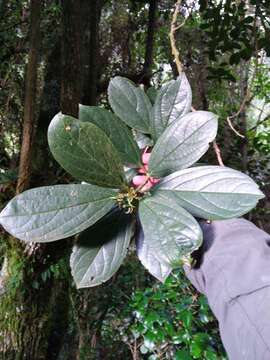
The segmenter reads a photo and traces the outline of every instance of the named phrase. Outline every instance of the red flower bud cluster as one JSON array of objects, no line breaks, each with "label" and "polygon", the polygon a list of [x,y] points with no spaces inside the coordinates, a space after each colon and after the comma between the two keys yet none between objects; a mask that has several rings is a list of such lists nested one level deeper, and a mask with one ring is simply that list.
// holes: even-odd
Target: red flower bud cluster
[{"label": "red flower bud cluster", "polygon": [[151,154],[150,152],[147,152],[148,147],[144,149],[142,156],[142,160],[143,166],[137,170],[139,175],[134,176],[132,180],[133,185],[138,188],[139,187],[141,187],[140,190],[142,192],[148,191],[150,189],[160,181],[160,179],[155,178],[151,177],[147,174],[148,172],[148,165]]}]

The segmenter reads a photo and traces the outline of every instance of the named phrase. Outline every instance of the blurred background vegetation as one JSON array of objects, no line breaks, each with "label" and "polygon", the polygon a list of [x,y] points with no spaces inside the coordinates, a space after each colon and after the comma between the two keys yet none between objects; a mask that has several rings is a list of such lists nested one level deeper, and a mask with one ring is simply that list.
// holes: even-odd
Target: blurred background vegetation
[{"label": "blurred background vegetation", "polygon": [[[108,106],[106,92],[110,78],[116,75],[125,76],[146,89],[152,86],[158,87],[164,82],[177,76],[177,71],[172,54],[168,37],[174,5],[174,0],[49,0],[39,1],[1,0],[0,5],[0,88],[0,196],[1,208],[15,194],[32,187],[73,181],[53,160],[48,150],[46,132],[50,120],[59,111],[77,117],[78,104]],[[146,273],[131,253],[122,269],[111,281],[101,287],[76,291],[71,279],[68,260],[72,238],[64,242],[24,247],[19,241],[11,238],[1,230],[0,239],[0,359],[55,360],[114,359],[176,359],[226,359],[219,337],[217,325],[203,296],[198,295],[180,271],[172,274],[163,285],[158,283]],[[219,115],[219,133],[217,141],[225,164],[245,172],[258,182],[267,197],[247,218],[269,233],[270,192],[270,0],[182,0],[178,17],[180,27],[176,33],[177,48],[193,91],[193,105],[195,109],[211,110]],[[217,165],[216,155],[212,147],[203,160]]]}]

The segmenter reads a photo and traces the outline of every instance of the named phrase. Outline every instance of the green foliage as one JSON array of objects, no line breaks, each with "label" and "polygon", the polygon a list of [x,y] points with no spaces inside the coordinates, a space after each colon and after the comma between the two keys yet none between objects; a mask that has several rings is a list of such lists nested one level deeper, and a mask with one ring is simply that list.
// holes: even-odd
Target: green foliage
[{"label": "green foliage", "polygon": [[120,157],[115,147],[105,133],[98,127],[92,123],[88,122],[83,122],[69,116],[63,115],[61,113],[56,115],[50,124],[48,131],[48,140],[51,151],[54,157],[64,169],[80,180],[88,182],[97,185],[114,188],[120,188],[125,184],[123,169]]},{"label": "green foliage", "polygon": [[178,171],[173,174],[166,177],[157,187],[159,193],[168,195],[173,199],[177,198],[179,204],[193,215],[199,218],[207,218],[212,220],[223,219],[227,217],[238,217],[246,213],[248,208],[261,197],[261,193],[259,189],[253,188],[253,181],[246,175],[237,171],[226,167],[212,166],[202,166]]},{"label": "green foliage", "polygon": [[4,184],[8,184],[16,181],[17,179],[17,172],[16,170],[8,169],[0,169],[0,185]]},{"label": "green foliage", "polygon": [[255,150],[256,149],[260,152],[265,154],[266,155],[270,155],[270,135],[269,131],[261,131],[263,132],[258,132],[254,137],[253,142]]},{"label": "green foliage", "polygon": [[130,129],[111,112],[99,107],[92,106],[88,106],[80,105],[79,110],[79,119],[82,121],[87,121],[92,123],[99,127],[109,138],[115,147],[121,157],[124,164],[129,165],[133,165],[137,166],[137,167],[141,165],[140,152],[139,148],[134,138]]},{"label": "green foliage", "polygon": [[153,108],[151,115],[151,133],[153,138],[156,139],[160,137],[160,136],[169,125],[182,116],[191,111],[192,95],[191,89],[188,81],[185,74],[182,73],[177,80],[173,80],[163,85],[156,95]]},{"label": "green foliage", "polygon": [[140,261],[147,270],[151,274],[157,279],[162,282],[164,282],[172,270],[172,267],[169,265],[160,261],[156,253],[149,244],[145,241],[144,232],[141,226],[138,231],[136,244],[137,254]]},{"label": "green foliage", "polygon": [[[144,266],[155,276],[164,281],[172,269],[181,266],[183,257],[187,257],[202,244],[202,235],[200,227],[191,214],[207,219],[222,219],[241,215],[252,209],[263,195],[253,181],[245,175],[230,169],[214,167],[184,169],[194,164],[207,151],[210,142],[214,140],[217,132],[217,117],[213,113],[205,111],[188,112],[191,107],[191,89],[184,74],[175,81],[170,82],[158,92],[153,107],[145,92],[127,79],[117,77],[111,80],[108,91],[110,103],[116,115],[106,110],[93,107],[80,106],[80,120],[60,113],[53,118],[48,130],[48,142],[53,155],[60,165],[74,177],[88,183],[39,188],[27,191],[11,200],[0,214],[0,220],[5,229],[15,236],[25,241],[48,242],[71,236],[86,230],[78,238],[74,246],[70,264],[77,287],[86,287],[98,285],[109,279],[119,268],[125,257],[131,240],[136,236],[133,225],[137,222],[137,242],[138,254]],[[145,147],[141,152],[135,142],[138,137],[133,138],[131,131],[124,123],[137,132],[142,132],[143,140],[152,141],[153,148]],[[124,165],[131,163],[124,175]],[[113,207],[117,207],[110,214],[105,216]],[[218,204],[214,210],[212,204]],[[134,166],[137,174],[133,175]],[[96,223],[93,228],[88,228]]]},{"label": "green foliage", "polygon": [[162,264],[174,268],[181,266],[181,259],[184,255],[189,254],[200,246],[202,241],[202,232],[199,225],[191,215],[180,206],[171,198],[169,199],[165,196],[159,195],[157,191],[153,196],[145,198],[140,202],[139,209],[139,214],[145,239],[145,242],[155,255],[156,259]]},{"label": "green foliage", "polygon": [[117,210],[109,214],[98,222],[92,227],[81,233],[79,236],[71,256],[70,262],[73,277],[78,287],[82,288],[87,287],[92,287],[104,282],[111,278],[119,268],[127,254],[129,245],[133,232],[133,225],[130,221],[129,217],[121,213]]},{"label": "green foliage", "polygon": [[[236,65],[243,61],[248,61],[259,49],[263,49],[269,57],[270,51],[270,44],[266,25],[269,15],[269,5],[268,1],[234,1],[228,0],[217,3],[212,0],[208,1],[200,0],[200,13],[201,17],[200,28],[207,33],[206,45],[210,60],[213,62],[214,66],[209,67],[210,74],[209,78],[222,80],[237,81],[232,72],[232,65]],[[260,26],[260,21],[263,26]]]},{"label": "green foliage", "polygon": [[256,93],[256,98],[263,100],[267,103],[269,103],[270,101],[270,77],[269,79],[270,66],[267,64],[258,64],[256,68],[256,75],[252,84],[252,90],[255,95]]},{"label": "green foliage", "polygon": [[[181,271],[175,271],[164,283],[148,284],[151,286],[141,289],[136,289],[126,303],[126,305],[112,302],[111,306],[103,322],[102,329],[102,338],[112,344],[121,341],[128,345],[133,357],[136,352],[148,360],[159,359],[183,360],[188,359],[212,360],[225,360],[226,356],[220,341],[216,322],[211,312],[204,296],[198,296]],[[123,283],[128,280],[121,274]],[[117,287],[121,287],[120,282]]]},{"label": "green foliage", "polygon": [[93,224],[108,212],[112,207],[115,202],[111,199],[116,193],[110,189],[101,188],[88,184],[70,184],[68,185],[57,185],[53,187],[42,187],[26,191],[12,199],[1,213],[5,229],[15,237],[17,237],[24,241],[47,242],[53,241],[71,236],[87,228]]},{"label": "green foliage", "polygon": [[150,101],[148,97],[140,87],[135,87],[135,85],[129,80],[118,76],[112,79],[109,85],[108,91],[109,101],[112,108],[116,115],[130,127],[141,131],[144,133],[150,133],[150,119],[151,105]]},{"label": "green foliage", "polygon": [[207,150],[210,142],[214,140],[217,132],[217,119],[215,115],[209,112],[203,111],[197,111],[195,112],[191,112],[176,120],[169,126],[166,129],[159,138],[152,151],[149,163],[149,172],[152,176],[159,177],[163,177],[176,171],[190,166],[200,159]]}]

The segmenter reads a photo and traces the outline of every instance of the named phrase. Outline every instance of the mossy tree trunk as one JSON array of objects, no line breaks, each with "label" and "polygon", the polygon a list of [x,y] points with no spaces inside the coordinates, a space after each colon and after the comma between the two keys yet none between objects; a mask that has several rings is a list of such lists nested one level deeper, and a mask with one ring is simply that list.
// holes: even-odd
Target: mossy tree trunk
[{"label": "mossy tree trunk", "polygon": [[37,82],[38,73],[39,51],[41,38],[40,25],[41,17],[42,1],[36,0],[31,0],[30,7],[30,33],[29,37],[30,47],[26,75],[25,95],[24,108],[23,129],[22,142],[20,154],[19,172],[16,192],[19,193],[25,190],[29,187],[31,166],[31,155],[34,135],[36,112],[36,104]]},{"label": "mossy tree trunk", "polygon": [[[59,242],[41,245],[37,244],[27,246],[15,239],[8,239],[6,252],[7,264],[5,291],[0,300],[0,359],[13,360],[56,360],[62,348],[69,327],[70,303],[69,299],[70,278],[68,260],[70,247],[68,242]],[[51,79],[59,79],[58,83],[61,83],[61,99],[52,111],[41,111],[37,124],[38,128],[34,138],[34,134],[37,98],[36,100],[37,86],[38,56],[40,17],[42,2],[36,0],[32,0],[30,9],[31,13],[30,36],[29,40],[30,50],[26,75],[26,84],[23,137],[21,152],[19,177],[17,192],[23,191],[30,186],[38,186],[44,183],[41,173],[46,173],[48,169],[48,159],[40,174],[37,153],[32,151],[33,143],[39,146],[39,142],[44,140],[50,117],[60,110],[60,102],[63,111],[77,117],[79,97],[79,70],[80,64],[78,60],[78,33],[73,37],[74,24],[79,24],[78,20],[74,15],[72,8],[64,2],[63,14],[62,51],[61,57],[63,66],[62,81],[57,73],[60,67],[55,67],[47,64],[48,73],[45,79],[43,98],[50,97],[51,86],[47,86]],[[49,61],[59,61],[59,54],[56,48],[49,58]],[[30,177],[30,163],[36,164],[33,173]],[[74,52],[70,57],[70,50],[75,48]],[[73,9],[75,6],[75,1],[73,1]],[[74,358],[70,353],[70,359]]]}]

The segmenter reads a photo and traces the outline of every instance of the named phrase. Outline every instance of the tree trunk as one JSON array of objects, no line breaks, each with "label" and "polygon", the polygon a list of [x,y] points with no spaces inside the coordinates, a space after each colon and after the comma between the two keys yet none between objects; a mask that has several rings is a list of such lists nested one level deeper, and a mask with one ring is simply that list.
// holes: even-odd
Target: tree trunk
[{"label": "tree trunk", "polygon": [[19,193],[27,189],[30,183],[31,161],[31,153],[33,141],[36,110],[37,77],[40,39],[40,18],[42,3],[40,0],[31,0],[30,7],[30,49],[26,75],[25,98],[24,107],[23,130],[21,150],[20,155],[19,172],[16,192]]},{"label": "tree trunk", "polygon": [[99,25],[103,1],[99,0],[93,0],[89,2],[88,0],[82,0],[82,4],[81,9],[83,16],[83,23],[82,36],[84,40],[82,44],[82,80],[83,88],[82,99],[82,103],[86,105],[92,105],[92,106],[97,104],[97,84],[99,69],[98,65],[99,51]]},{"label": "tree trunk", "polygon": [[60,37],[59,39],[55,33],[55,43],[47,56],[45,60],[44,81],[44,85],[41,96],[39,113],[34,141],[33,150],[34,155],[32,157],[32,184],[45,185],[49,185],[55,182],[55,167],[50,166],[51,162],[53,158],[48,146],[47,131],[51,120],[60,110],[61,73],[61,63],[59,60],[61,57],[61,48]]},{"label": "tree trunk", "polygon": [[150,85],[150,81],[152,74],[153,59],[154,53],[154,38],[156,27],[157,13],[158,1],[156,0],[150,0],[148,18],[148,23],[147,36],[145,48],[145,57],[143,71],[144,76],[143,77],[143,82],[148,88]]},{"label": "tree trunk", "polygon": [[[69,295],[70,279],[65,270],[68,266],[67,261],[69,245],[65,242],[39,245],[31,256],[27,255],[24,247],[19,241],[11,239],[7,253],[8,263],[8,280],[5,294],[1,297],[0,308],[0,357],[9,360],[56,360],[58,356],[69,328]],[[77,8],[78,1],[64,1],[62,48],[63,70],[61,84],[62,88],[61,101],[62,111],[74,116],[78,116],[78,105],[80,93],[79,88],[80,82],[79,71],[80,67],[79,54],[79,34],[76,30],[80,21],[73,13]],[[25,100],[26,104],[25,114],[30,114],[30,118],[25,115],[24,125],[28,131],[24,130],[23,145],[27,144],[23,159],[24,163],[30,164],[31,150],[31,145],[33,141],[36,85],[37,79],[36,69],[33,64],[37,64],[37,52],[34,52],[34,61],[30,55],[27,73],[26,96]],[[23,172],[24,176],[18,191],[22,191],[29,184],[30,172],[27,167],[27,172]],[[37,13],[35,8],[31,14],[31,24],[37,25]],[[37,37],[38,32],[31,28],[31,45],[34,36],[36,46],[38,42]],[[40,10],[41,2],[36,0],[31,3],[32,7],[38,5]],[[61,275],[54,271],[61,266]],[[46,125],[40,127],[45,133]],[[58,111],[57,106],[54,111]],[[61,264],[57,264],[61,260]]]},{"label": "tree trunk", "polygon": [[63,3],[62,35],[62,67],[61,100],[61,111],[65,114],[77,117],[78,115],[78,106],[80,101],[81,89],[80,83],[81,77],[80,78],[81,71],[80,64],[81,66],[80,57],[80,0],[65,0]]}]

